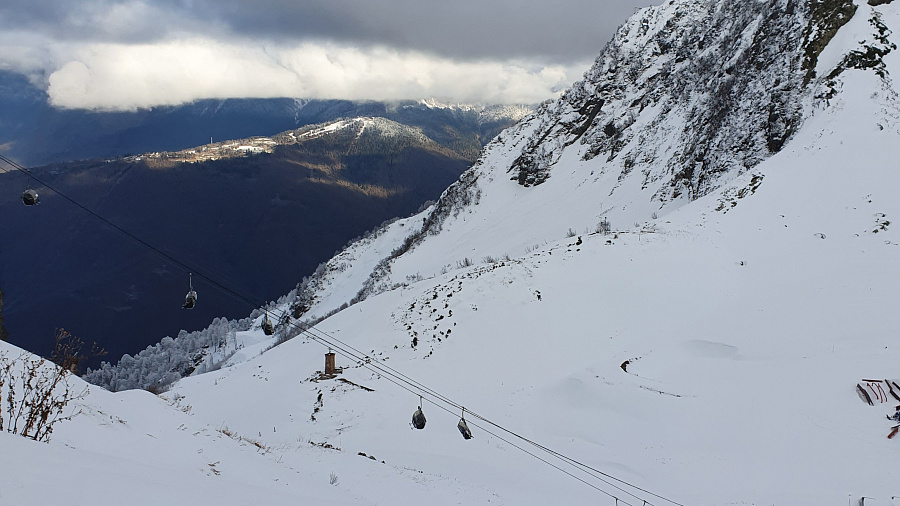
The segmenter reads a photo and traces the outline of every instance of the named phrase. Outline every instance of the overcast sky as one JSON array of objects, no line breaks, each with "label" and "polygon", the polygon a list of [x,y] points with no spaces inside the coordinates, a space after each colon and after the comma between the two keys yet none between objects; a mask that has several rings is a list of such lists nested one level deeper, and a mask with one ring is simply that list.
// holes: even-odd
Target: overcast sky
[{"label": "overcast sky", "polygon": [[453,102],[534,103],[549,98],[581,77],[616,29],[636,9],[660,0],[569,0],[563,3],[533,0],[1,0],[0,5],[0,68],[25,73],[46,89],[54,106],[77,108],[127,109],[184,103],[200,98],[253,97],[341,98],[381,100],[431,98]]}]

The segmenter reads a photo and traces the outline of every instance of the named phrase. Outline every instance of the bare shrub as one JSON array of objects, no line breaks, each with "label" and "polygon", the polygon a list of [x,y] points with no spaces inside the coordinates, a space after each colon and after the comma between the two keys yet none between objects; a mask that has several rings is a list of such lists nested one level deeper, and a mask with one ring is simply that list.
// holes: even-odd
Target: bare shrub
[{"label": "bare shrub", "polygon": [[82,340],[61,328],[58,328],[54,337],[54,348],[51,354],[51,360],[61,368],[74,374],[78,374],[80,371],[81,363],[87,360],[104,356],[106,355],[106,351],[94,343],[89,352],[85,354],[82,350],[84,344]]},{"label": "bare shrub", "polygon": [[64,413],[70,402],[84,398],[89,392],[87,386],[80,390],[68,380],[84,357],[80,356],[81,341],[62,329],[57,329],[56,346],[52,355],[55,364],[36,356],[24,353],[14,358],[7,357],[5,353],[0,353],[0,429],[39,441],[48,442],[56,424],[74,417],[78,412]]},{"label": "bare shrub", "polygon": [[242,444],[249,445],[256,448],[256,451],[265,455],[271,452],[272,448],[268,446],[261,441],[256,439],[240,435],[230,429],[225,424],[216,431]]}]

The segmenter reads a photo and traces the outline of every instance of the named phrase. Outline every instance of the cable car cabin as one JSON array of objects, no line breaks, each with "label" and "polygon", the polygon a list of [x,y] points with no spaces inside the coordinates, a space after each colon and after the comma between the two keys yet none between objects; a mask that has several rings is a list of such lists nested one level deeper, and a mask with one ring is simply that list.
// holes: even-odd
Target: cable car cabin
[{"label": "cable car cabin", "polygon": [[426,423],[426,419],[421,409],[420,405],[417,410],[413,413],[412,422],[413,427],[420,430],[424,428]]},{"label": "cable car cabin", "polygon": [[459,422],[457,427],[461,434],[463,438],[467,440],[473,437],[471,432],[463,418],[461,418]]},{"label": "cable car cabin", "polygon": [[263,320],[261,327],[265,335],[270,336],[274,334],[274,327],[272,323],[266,315]]},{"label": "cable car cabin", "polygon": [[189,273],[189,291],[186,296],[182,309],[192,309],[197,301],[197,294],[192,285],[192,273]]},{"label": "cable car cabin", "polygon": [[35,190],[31,189],[26,189],[22,196],[23,202],[26,206],[30,206],[38,204],[39,201],[38,194]]},{"label": "cable car cabin", "polygon": [[183,305],[183,309],[192,309],[197,301],[197,293],[192,288],[187,294]]}]

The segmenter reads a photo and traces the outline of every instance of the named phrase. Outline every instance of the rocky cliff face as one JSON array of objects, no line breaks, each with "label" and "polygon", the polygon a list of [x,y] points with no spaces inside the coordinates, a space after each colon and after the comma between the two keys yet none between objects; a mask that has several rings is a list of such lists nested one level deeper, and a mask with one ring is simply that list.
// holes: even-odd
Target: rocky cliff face
[{"label": "rocky cliff face", "polygon": [[[818,112],[837,107],[847,69],[871,70],[880,77],[886,98],[895,96],[883,58],[896,48],[888,38],[891,32],[879,9],[849,0],[779,0],[756,2],[732,2],[709,0],[670,0],[659,6],[641,9],[622,26],[583,78],[556,100],[543,103],[535,113],[493,139],[474,166],[455,182],[420,222],[374,270],[354,301],[405,282],[404,276],[434,276],[453,262],[416,263],[416,272],[404,272],[404,256],[420,248],[434,256],[444,251],[457,251],[460,258],[520,251],[553,237],[561,230],[581,231],[615,227],[621,230],[662,216],[704,196],[734,185],[720,205],[722,211],[736,204],[731,201],[754,193],[766,176],[755,167],[787,147],[797,132]],[[478,230],[472,223],[487,223],[504,233],[472,239]],[[864,36],[836,36],[841,29],[850,26]],[[328,300],[321,293],[308,299]],[[548,218],[551,201],[555,218]]]},{"label": "rocky cliff face", "polygon": [[581,160],[603,159],[603,172],[617,172],[620,182],[636,176],[651,198],[663,205],[678,199],[695,200],[780,150],[802,121],[802,103],[815,76],[816,58],[838,29],[852,17],[856,8],[850,0],[819,1],[721,2],[705,1],[673,2],[641,10],[620,29],[581,82],[575,84],[560,100],[546,106],[536,118],[536,127],[525,148],[509,169],[512,177],[524,186],[539,185],[552,176],[554,166],[569,146],[577,149]]}]

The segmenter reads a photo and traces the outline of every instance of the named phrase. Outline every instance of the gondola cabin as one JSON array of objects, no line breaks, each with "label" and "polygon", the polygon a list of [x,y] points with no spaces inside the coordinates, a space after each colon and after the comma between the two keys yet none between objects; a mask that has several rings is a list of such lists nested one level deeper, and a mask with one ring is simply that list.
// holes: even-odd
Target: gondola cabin
[{"label": "gondola cabin", "polygon": [[187,294],[183,305],[183,309],[193,309],[197,300],[197,293],[192,288]]},{"label": "gondola cabin", "polygon": [[192,282],[192,273],[189,273],[189,292],[186,294],[184,303],[182,307],[184,309],[192,309],[197,301],[197,292],[193,289]]},{"label": "gondola cabin", "polygon": [[414,413],[412,419],[412,426],[416,429],[420,430],[425,428],[426,420],[422,410],[420,405]]},{"label": "gondola cabin", "polygon": [[26,189],[22,196],[23,202],[26,206],[32,206],[38,204],[39,200],[38,194],[35,190],[31,189]]}]

